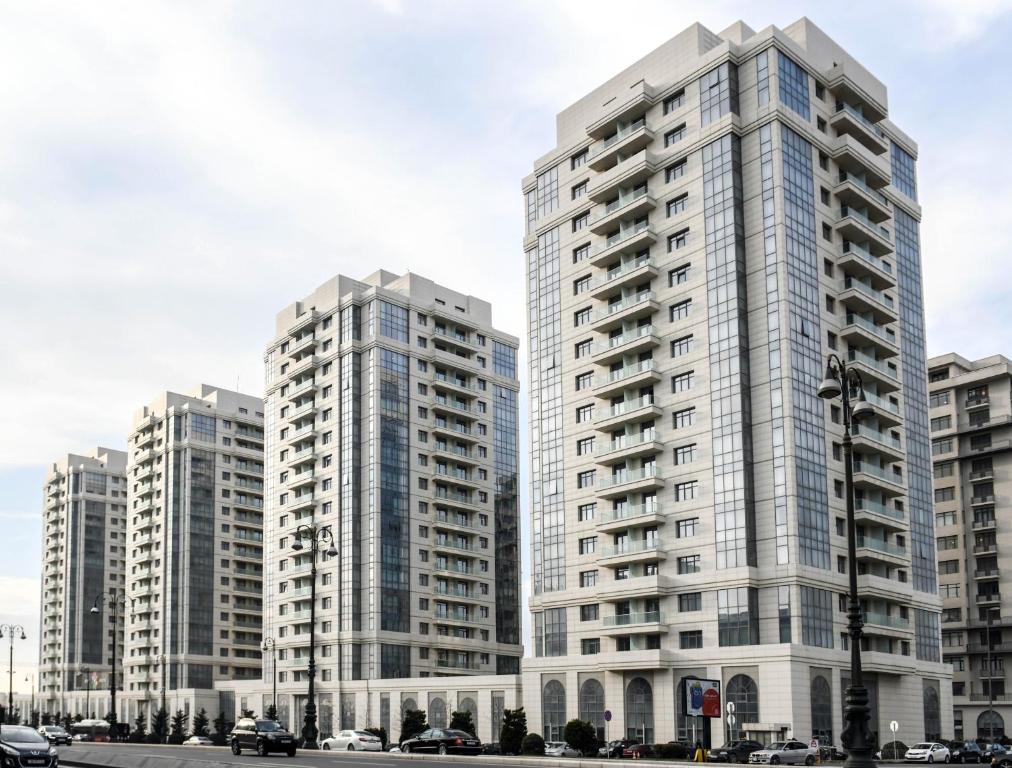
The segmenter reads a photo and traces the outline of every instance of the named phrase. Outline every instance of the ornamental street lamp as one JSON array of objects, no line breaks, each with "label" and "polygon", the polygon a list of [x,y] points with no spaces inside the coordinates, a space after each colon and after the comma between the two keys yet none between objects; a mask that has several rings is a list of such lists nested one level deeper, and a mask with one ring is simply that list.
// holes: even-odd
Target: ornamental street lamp
[{"label": "ornamental street lamp", "polygon": [[271,651],[272,655],[273,701],[274,719],[278,720],[277,701],[277,672],[276,668],[277,652],[275,640],[271,637],[263,639],[261,650],[264,652]]},{"label": "ornamental street lamp", "polygon": [[91,676],[92,670],[86,667],[81,669],[81,673],[84,674],[86,681],[86,705],[85,718],[90,719],[91,717],[90,706]]},{"label": "ornamental street lamp", "polygon": [[992,607],[987,609],[986,613],[987,621],[987,670],[988,704],[990,728],[990,734],[991,744],[995,744],[994,701],[994,695],[993,691],[994,677],[992,663],[992,618],[996,612],[1001,612],[996,608]]},{"label": "ornamental street lamp", "polygon": [[31,686],[31,702],[28,723],[34,727],[38,727],[34,721],[35,707],[35,674],[30,674],[25,676],[25,682],[30,682]]},{"label": "ornamental street lamp", "polygon": [[[118,642],[118,626],[119,610],[121,606],[125,609],[126,595],[106,596],[103,592],[95,597],[90,613],[96,615],[101,613],[100,603],[106,605],[111,613],[113,633],[112,655],[109,678],[109,685],[111,704],[112,717],[118,720],[118,713],[116,707],[116,654]],[[115,730],[111,735],[112,740],[116,740]]]},{"label": "ornamental street lamp", "polygon": [[8,723],[13,723],[13,655],[14,643],[15,639],[27,640],[23,626],[11,624],[0,624],[0,640],[4,637],[6,631],[10,644],[9,667],[9,692],[6,719]]},{"label": "ornamental street lamp", "polygon": [[308,541],[311,551],[311,565],[310,652],[308,666],[308,692],[302,731],[302,749],[319,749],[315,698],[315,623],[316,593],[316,560],[318,551],[324,542],[329,541],[330,545],[325,551],[328,557],[337,557],[337,550],[331,530],[329,526],[300,524],[296,530],[292,549],[298,552],[304,550],[303,538]]},{"label": "ornamental street lamp", "polygon": [[[868,692],[863,683],[861,652],[861,640],[863,632],[863,618],[858,593],[851,426],[857,424],[859,420],[873,413],[873,407],[866,401],[861,376],[856,370],[848,370],[843,361],[834,353],[828,359],[825,378],[819,386],[818,397],[829,400],[842,398],[844,434],[842,443],[845,467],[845,481],[849,584],[848,625],[851,656],[851,680],[846,692],[846,704],[844,714],[845,726],[841,734],[841,741],[848,755],[844,768],[874,768],[875,764],[872,755],[873,746],[868,726],[869,716]],[[851,396],[856,390],[857,402],[852,405]]]}]

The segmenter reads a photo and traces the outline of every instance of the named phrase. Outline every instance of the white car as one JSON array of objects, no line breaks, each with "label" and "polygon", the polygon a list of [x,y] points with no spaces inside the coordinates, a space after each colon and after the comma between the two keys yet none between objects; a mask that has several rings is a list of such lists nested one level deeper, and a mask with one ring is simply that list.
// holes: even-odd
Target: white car
[{"label": "white car", "polygon": [[358,730],[342,730],[322,742],[322,749],[327,750],[370,751],[382,751],[382,743],[380,738],[369,732]]},{"label": "white car", "polygon": [[214,746],[213,740],[209,737],[197,735],[194,735],[183,741],[183,745],[198,746]]},{"label": "white car", "polygon": [[545,745],[545,755],[552,757],[580,757],[581,753],[577,750],[569,745],[565,742],[547,742]]},{"label": "white car", "polygon": [[783,741],[770,743],[764,749],[753,752],[749,755],[749,764],[767,764],[771,765],[788,764],[803,764],[809,766],[815,765],[818,750],[798,741]]},{"label": "white car", "polygon": [[904,758],[906,762],[922,762],[933,763],[938,762],[949,763],[951,760],[951,754],[949,749],[945,745],[934,742],[923,742],[911,746],[906,752]]}]

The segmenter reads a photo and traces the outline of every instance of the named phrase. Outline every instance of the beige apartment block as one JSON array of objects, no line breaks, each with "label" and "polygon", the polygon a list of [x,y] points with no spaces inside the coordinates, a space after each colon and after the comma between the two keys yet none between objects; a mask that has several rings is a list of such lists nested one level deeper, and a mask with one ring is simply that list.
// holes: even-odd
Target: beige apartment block
[{"label": "beige apartment block", "polygon": [[[840,740],[844,692],[849,683],[844,476],[840,404],[816,397],[831,352],[859,371],[874,412],[854,436],[859,585],[866,623],[862,648],[875,735],[884,742],[894,718],[905,742],[952,735],[951,669],[942,663],[930,472],[915,143],[888,119],[887,87],[814,24],[805,19],[756,32],[740,22],[717,34],[696,23],[565,109],[557,117],[557,146],[534,163],[534,173],[524,179],[531,377],[533,659],[524,659],[523,686],[530,729],[555,740],[574,716],[594,722],[603,737],[635,736],[653,742],[692,737],[713,745],[737,737]],[[693,676],[720,681],[725,701],[736,703],[735,723],[686,717],[685,684]]]},{"label": "beige apartment block", "polygon": [[411,273],[399,276],[381,270],[361,281],[338,276],[277,314],[276,335],[266,350],[267,524],[265,635],[276,642],[277,664],[266,654],[261,691],[269,691],[276,673],[280,720],[300,729],[307,695],[311,597],[311,549],[292,549],[301,528],[312,525],[331,534],[338,556],[326,557],[331,538],[322,542],[316,584],[316,677],[320,731],[380,724],[398,731],[402,701],[356,700],[373,680],[425,695],[430,724],[441,724],[462,698],[476,703],[475,696],[456,697],[463,681],[422,680],[447,676],[516,675],[521,654],[517,496],[517,339],[492,327],[491,305]]},{"label": "beige apartment block", "polygon": [[67,454],[51,464],[44,483],[40,638],[37,706],[43,713],[72,712],[88,716],[85,705],[96,715],[103,718],[109,711],[108,687],[114,644],[118,663],[123,652],[122,622],[115,633],[110,613],[91,614],[91,606],[124,594],[125,537],[127,508],[126,452],[99,447],[86,454]]},{"label": "beige apartment block", "polygon": [[953,666],[954,731],[956,739],[1001,737],[1012,717],[1012,699],[1007,689],[1006,666],[1012,664],[1012,562],[1009,548],[1012,541],[1012,520],[1007,513],[1012,495],[1012,360],[998,355],[971,361],[952,353],[928,360],[928,379],[940,591],[942,599],[942,648],[945,661]]},{"label": "beige apartment block", "polygon": [[167,708],[189,710],[196,691],[212,691],[215,681],[259,678],[261,659],[263,548],[263,408],[262,399],[204,384],[188,393],[165,392],[135,414],[128,442],[128,500],[126,585],[127,607],[124,665],[124,699],[130,701],[122,720],[158,709],[164,694]]}]

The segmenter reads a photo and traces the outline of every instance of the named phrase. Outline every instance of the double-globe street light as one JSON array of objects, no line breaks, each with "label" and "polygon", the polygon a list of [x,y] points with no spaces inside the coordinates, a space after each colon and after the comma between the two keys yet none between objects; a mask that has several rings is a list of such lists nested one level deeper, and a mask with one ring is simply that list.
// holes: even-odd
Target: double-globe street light
[{"label": "double-globe street light", "polygon": [[[113,718],[118,719],[118,714],[116,706],[116,654],[118,642],[118,629],[119,607],[125,608],[126,596],[121,594],[108,596],[104,593],[98,593],[89,612],[94,615],[99,615],[102,611],[101,604],[110,610],[113,632],[112,655],[109,677],[109,687],[111,704],[110,709]],[[115,730],[111,735],[112,740],[116,740]]]},{"label": "double-globe street light", "polygon": [[13,723],[13,672],[14,668],[13,661],[13,652],[15,639],[27,640],[27,637],[23,626],[14,624],[0,624],[0,638],[1,640],[6,632],[10,642],[9,671],[9,683],[8,704],[4,719],[9,723]]},{"label": "double-globe street light", "polygon": [[317,554],[323,544],[329,540],[329,547],[325,550],[327,557],[334,557],[338,554],[333,535],[329,526],[319,526],[315,524],[302,524],[296,529],[292,549],[301,552],[306,546],[302,540],[307,541],[311,551],[310,570],[311,586],[310,627],[310,650],[308,666],[308,694],[302,731],[302,749],[319,749],[315,695],[315,627]]},{"label": "double-globe street light", "polygon": [[[845,482],[849,588],[848,615],[849,640],[851,655],[851,675],[850,684],[846,691],[846,705],[844,711],[845,726],[841,734],[841,741],[848,755],[844,768],[874,768],[875,764],[872,756],[873,746],[868,726],[869,716],[868,692],[863,683],[861,652],[861,640],[863,633],[863,617],[858,594],[855,515],[851,426],[857,424],[859,420],[874,413],[872,406],[866,400],[861,376],[857,371],[848,369],[843,361],[834,353],[828,359],[825,377],[818,389],[818,397],[829,400],[842,398],[844,435],[842,443],[845,468]],[[850,401],[855,392],[857,396],[856,403]]]},{"label": "double-globe street light", "polygon": [[272,703],[274,714],[274,719],[278,721],[277,698],[277,672],[276,668],[277,654],[276,643],[273,637],[263,639],[261,647],[262,652],[270,651],[272,655],[272,672],[273,698]]}]

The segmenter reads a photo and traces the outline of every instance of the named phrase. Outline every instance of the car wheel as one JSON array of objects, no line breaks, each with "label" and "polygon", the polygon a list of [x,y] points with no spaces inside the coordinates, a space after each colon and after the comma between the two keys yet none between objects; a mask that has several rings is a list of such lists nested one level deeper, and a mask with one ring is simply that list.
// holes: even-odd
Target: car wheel
[{"label": "car wheel", "polygon": [[928,754],[927,761],[930,764],[934,762],[934,760],[933,755]]},{"label": "car wheel", "polygon": [[238,741],[234,740],[231,743],[231,750],[232,754],[237,756],[241,754],[241,749],[239,745]]},{"label": "car wheel", "polygon": [[411,746],[407,744],[403,745],[402,744],[401,751],[406,754],[412,753],[411,752]]},{"label": "car wheel", "polygon": [[293,747],[289,749],[288,748],[287,755],[290,757],[295,757],[296,753],[296,749],[297,748]]},{"label": "car wheel", "polygon": [[771,765],[776,765],[780,764],[781,761],[779,757],[780,756],[774,755],[770,757],[770,761],[769,761]]},{"label": "car wheel", "polygon": [[350,751],[355,751],[355,748],[353,744],[349,743],[347,747],[347,750]]},{"label": "car wheel", "polygon": [[946,755],[944,759],[944,761],[947,765],[950,761],[950,756],[948,755]]},{"label": "car wheel", "polygon": [[445,745],[441,744],[440,743],[438,750],[438,754],[443,755],[447,755],[447,749]]},{"label": "car wheel", "polygon": [[814,765],[815,761],[815,757],[812,755],[808,755],[805,759],[805,764],[806,766],[810,766]]},{"label": "car wheel", "polygon": [[323,751],[327,751],[331,750],[331,746],[328,742],[324,742],[322,746]]},{"label": "car wheel", "polygon": [[268,755],[266,743],[262,741],[258,741],[256,747],[256,751],[259,756],[264,757]]}]

